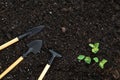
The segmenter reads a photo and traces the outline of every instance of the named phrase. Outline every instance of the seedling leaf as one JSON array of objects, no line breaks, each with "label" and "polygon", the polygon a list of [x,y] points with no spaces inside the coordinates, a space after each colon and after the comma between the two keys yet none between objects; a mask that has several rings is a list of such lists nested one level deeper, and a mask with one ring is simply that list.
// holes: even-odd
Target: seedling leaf
[{"label": "seedling leaf", "polygon": [[91,62],[91,58],[87,56],[88,57],[85,57],[84,61],[88,64],[92,63]]},{"label": "seedling leaf", "polygon": [[80,55],[76,58],[80,61],[82,60],[86,57],[84,55]]},{"label": "seedling leaf", "polygon": [[93,59],[97,64],[99,61],[98,57],[94,57]]},{"label": "seedling leaf", "polygon": [[95,43],[94,46],[97,48],[99,48],[99,43]]},{"label": "seedling leaf", "polygon": [[101,60],[99,64],[100,68],[104,69],[104,65],[108,62],[107,61],[106,59],[102,59],[102,62]]},{"label": "seedling leaf", "polygon": [[90,43],[89,45],[91,48],[95,47],[93,46],[95,45]]}]

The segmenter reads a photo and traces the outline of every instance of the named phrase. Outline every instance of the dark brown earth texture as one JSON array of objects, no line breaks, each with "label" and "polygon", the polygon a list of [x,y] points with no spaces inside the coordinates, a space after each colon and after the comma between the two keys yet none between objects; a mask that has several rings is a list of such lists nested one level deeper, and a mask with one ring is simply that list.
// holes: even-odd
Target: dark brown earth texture
[{"label": "dark brown earth texture", "polygon": [[[0,73],[1,73],[18,58],[28,50],[26,45],[30,42],[34,40],[43,40],[43,45],[40,53],[35,55],[31,53],[18,65],[1,80],[37,80],[40,74],[44,68],[51,56],[49,49],[52,49],[59,53],[64,57],[60,58],[55,58],[49,70],[45,76],[43,80],[120,80],[120,0],[0,0],[0,43],[1,45],[6,42],[26,32],[27,30],[40,25],[46,25],[42,32],[35,35],[29,38],[25,38],[9,47],[1,51],[0,52]],[[107,64],[105,64],[105,68],[101,69],[98,64],[93,62],[89,65],[84,62],[78,62],[77,57],[80,54],[91,56],[96,56],[102,59],[104,58],[108,60]],[[91,48],[87,45],[90,43],[94,43],[99,41],[100,45],[100,51],[95,55],[91,53]]]}]

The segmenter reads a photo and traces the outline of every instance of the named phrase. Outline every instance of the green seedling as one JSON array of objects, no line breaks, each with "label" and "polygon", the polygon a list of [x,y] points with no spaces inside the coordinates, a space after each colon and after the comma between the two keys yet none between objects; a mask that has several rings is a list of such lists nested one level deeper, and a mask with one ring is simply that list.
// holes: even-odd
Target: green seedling
[{"label": "green seedling", "polygon": [[88,57],[85,57],[84,61],[88,64],[92,63],[91,62],[91,57],[87,56]]},{"label": "green seedling", "polygon": [[80,61],[83,60],[85,57],[85,55],[80,55],[76,58]]},{"label": "green seedling", "polygon": [[98,57],[94,57],[93,59],[97,64],[99,61]]},{"label": "green seedling", "polygon": [[99,64],[100,68],[104,69],[104,65],[108,62],[106,59],[101,59],[103,60],[99,62]]},{"label": "green seedling", "polygon": [[97,43],[91,44],[91,42],[89,45],[92,49],[92,51],[95,55],[99,50],[99,43]]}]

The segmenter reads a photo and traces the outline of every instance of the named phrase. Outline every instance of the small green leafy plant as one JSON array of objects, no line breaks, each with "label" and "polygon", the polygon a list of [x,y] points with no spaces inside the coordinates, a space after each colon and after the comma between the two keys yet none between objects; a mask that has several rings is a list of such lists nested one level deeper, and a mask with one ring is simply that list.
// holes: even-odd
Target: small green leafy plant
[{"label": "small green leafy plant", "polygon": [[98,57],[94,57],[93,59],[97,64],[99,62],[99,58]]},{"label": "small green leafy plant", "polygon": [[80,61],[79,62],[85,58],[85,55],[80,55],[76,58]]},{"label": "small green leafy plant", "polygon": [[89,45],[92,49],[92,51],[95,55],[99,50],[99,43],[97,43],[91,44],[91,42]]},{"label": "small green leafy plant", "polygon": [[101,59],[103,60],[99,62],[99,65],[103,70],[104,68],[105,63],[109,62],[105,59]]},{"label": "small green leafy plant", "polygon": [[[79,62],[83,60],[86,62],[84,63],[90,64],[92,60],[96,63],[99,63],[99,67],[102,69],[104,69],[104,65],[108,62],[106,59],[102,59],[102,61],[100,61],[98,57],[91,58],[90,56],[81,55],[80,54],[77,58]],[[99,50],[99,43],[93,43],[95,44],[90,44],[88,45],[92,48],[91,52],[92,50],[92,53],[96,54]]]},{"label": "small green leafy plant", "polygon": [[90,64],[91,62],[91,57],[87,56],[86,56],[84,60],[87,64]]}]

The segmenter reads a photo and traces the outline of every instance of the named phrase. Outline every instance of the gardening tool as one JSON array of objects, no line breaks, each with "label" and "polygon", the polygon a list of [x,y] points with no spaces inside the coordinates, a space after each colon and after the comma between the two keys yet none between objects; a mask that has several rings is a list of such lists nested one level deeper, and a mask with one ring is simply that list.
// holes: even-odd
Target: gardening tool
[{"label": "gardening tool", "polygon": [[38,80],[42,80],[50,67],[55,57],[62,57],[60,54],[52,50],[49,50],[52,55],[51,59],[48,61],[48,65],[47,63],[46,65],[39,77]]},{"label": "gardening tool", "polygon": [[30,37],[36,34],[41,31],[44,27],[45,26],[41,25],[36,27],[35,27],[29,30],[25,33],[11,40],[4,44],[0,46],[0,50],[1,50],[17,42],[25,37],[29,36]]},{"label": "gardening tool", "polygon": [[0,80],[8,73],[20,63],[28,54],[32,52],[32,53],[37,54],[39,51],[39,54],[42,46],[42,40],[36,40],[34,41],[33,41],[27,45],[29,48],[27,52],[20,57],[12,64],[2,73],[0,75]]}]

